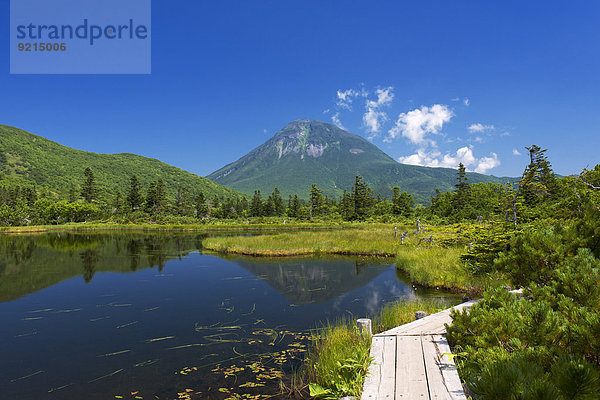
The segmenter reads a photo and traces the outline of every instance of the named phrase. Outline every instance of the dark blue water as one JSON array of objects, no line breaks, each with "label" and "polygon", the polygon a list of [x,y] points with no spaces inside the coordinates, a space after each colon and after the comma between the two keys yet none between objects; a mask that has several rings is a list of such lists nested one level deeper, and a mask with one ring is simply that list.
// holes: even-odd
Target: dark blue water
[{"label": "dark blue water", "polygon": [[142,398],[147,399],[196,398],[227,398],[233,393],[262,398],[277,392],[279,377],[300,365],[313,328],[319,327],[325,321],[346,317],[357,318],[374,314],[384,303],[397,299],[440,294],[414,289],[394,267],[391,260],[350,258],[253,259],[202,254],[202,235],[164,234],[53,234],[0,237],[0,397],[9,399],[87,399]]}]

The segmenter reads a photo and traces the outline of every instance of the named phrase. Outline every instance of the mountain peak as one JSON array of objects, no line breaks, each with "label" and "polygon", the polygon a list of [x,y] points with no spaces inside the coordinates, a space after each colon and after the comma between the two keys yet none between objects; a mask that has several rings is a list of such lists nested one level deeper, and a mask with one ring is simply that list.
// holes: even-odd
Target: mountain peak
[{"label": "mountain peak", "polygon": [[[324,194],[337,198],[346,190],[350,190],[355,180],[355,175],[361,175],[376,193],[389,197],[393,186],[398,186],[414,195],[417,201],[424,203],[434,194],[436,188],[445,191],[454,189],[456,171],[451,169],[424,167],[400,164],[364,138],[346,131],[330,123],[315,120],[299,119],[289,123],[266,142],[238,160],[225,166],[209,175],[209,179],[221,184],[249,194],[258,189],[266,195],[277,187],[283,196],[298,194],[301,198],[306,198],[312,184],[317,184]],[[489,181],[490,177],[469,173],[470,182]]]},{"label": "mountain peak", "polygon": [[317,120],[299,119],[291,122],[274,135],[272,139],[287,138],[299,138],[303,137],[307,140],[316,140],[321,142],[341,140],[345,137],[351,137],[370,143],[361,137],[344,130],[333,124]]}]

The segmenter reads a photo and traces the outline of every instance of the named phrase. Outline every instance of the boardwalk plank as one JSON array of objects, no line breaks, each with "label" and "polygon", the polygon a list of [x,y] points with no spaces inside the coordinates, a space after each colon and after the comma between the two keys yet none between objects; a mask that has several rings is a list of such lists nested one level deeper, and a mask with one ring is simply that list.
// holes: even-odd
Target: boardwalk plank
[{"label": "boardwalk plank", "polygon": [[429,396],[421,343],[421,337],[417,336],[397,336],[396,382],[396,391],[395,398],[401,400],[429,400]]},{"label": "boardwalk plank", "polygon": [[431,337],[436,344],[440,354],[439,365],[446,387],[450,395],[453,400],[466,400],[466,396],[463,389],[454,361],[450,359],[449,355],[451,352],[449,345],[445,337],[440,335],[435,335]]},{"label": "boardwalk plank", "polygon": [[[361,400],[392,400],[396,399],[437,400],[467,400],[454,363],[448,358],[450,351],[445,335],[446,331],[445,324],[451,325],[451,310],[467,310],[478,301],[469,301],[451,308],[373,336],[370,354],[373,359],[368,371]],[[515,290],[510,292],[522,296],[522,290]]]},{"label": "boardwalk plank", "polygon": [[379,389],[381,381],[381,367],[383,363],[383,351],[384,337],[373,337],[370,351],[370,355],[373,359],[368,369],[367,375],[365,380],[363,394],[362,392],[361,400],[373,400],[378,399]]},{"label": "boardwalk plank", "polygon": [[451,396],[446,387],[443,376],[439,367],[440,354],[434,341],[430,335],[422,336],[423,354],[427,378],[430,397],[431,400],[452,400]]},{"label": "boardwalk plank", "polygon": [[381,384],[379,390],[379,395],[378,399],[385,400],[394,400],[395,384],[396,356],[396,337],[385,337],[384,340],[383,361],[381,375]]}]

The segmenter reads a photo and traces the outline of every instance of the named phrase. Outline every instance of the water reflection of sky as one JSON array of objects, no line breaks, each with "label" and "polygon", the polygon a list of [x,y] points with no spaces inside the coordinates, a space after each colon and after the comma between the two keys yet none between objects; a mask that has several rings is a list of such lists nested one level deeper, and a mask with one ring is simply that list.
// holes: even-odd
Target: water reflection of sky
[{"label": "water reflection of sky", "polygon": [[[197,252],[199,238],[193,237],[104,236],[98,239],[88,235],[80,242],[77,236],[69,238],[14,239],[9,243],[3,238],[0,262],[0,313],[2,328],[0,335],[0,385],[4,398],[35,399],[90,398],[103,399],[137,391],[148,397],[172,398],[181,388],[191,386],[200,392],[224,384],[210,373],[214,365],[237,355],[279,351],[289,344],[290,337],[278,339],[273,345],[253,343],[258,331],[266,329],[299,332],[319,326],[324,321],[347,317],[356,318],[374,314],[385,303],[400,298],[415,297],[418,293],[392,265],[381,261],[350,258],[272,260],[241,258],[222,258]],[[201,366],[201,373],[184,376],[175,374],[185,366]]]}]

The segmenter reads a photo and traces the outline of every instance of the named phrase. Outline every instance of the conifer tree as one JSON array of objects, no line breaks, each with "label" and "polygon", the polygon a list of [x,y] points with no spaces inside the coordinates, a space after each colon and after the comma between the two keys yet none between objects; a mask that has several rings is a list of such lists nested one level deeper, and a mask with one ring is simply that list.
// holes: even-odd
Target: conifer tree
[{"label": "conifer tree", "polygon": [[154,214],[155,213],[156,205],[156,183],[155,181],[151,181],[148,187],[144,204],[144,211],[150,214]]},{"label": "conifer tree", "polygon": [[81,193],[81,198],[82,196],[86,203],[91,203],[97,201],[97,189],[94,175],[91,169],[87,167],[84,172],[84,176],[85,178]]},{"label": "conifer tree", "polygon": [[198,219],[204,218],[208,216],[209,210],[204,194],[201,191],[196,197],[195,202],[196,218],[200,218]]},{"label": "conifer tree", "polygon": [[285,210],[284,204],[279,191],[277,187],[275,187],[271,195],[270,196],[272,200],[273,212],[274,216],[281,216],[284,214]]},{"label": "conifer tree", "polygon": [[317,216],[323,216],[325,209],[325,200],[322,194],[322,189],[318,188],[316,184],[312,184],[310,192],[310,205],[309,203],[310,210],[310,214],[311,218]]},{"label": "conifer tree", "polygon": [[264,215],[263,214],[263,205],[262,196],[260,190],[255,190],[254,195],[250,204],[250,216],[256,217]]},{"label": "conifer tree", "polygon": [[[541,200],[545,198],[552,197],[556,194],[557,187],[555,174],[553,172],[545,154],[548,149],[542,149],[535,144],[525,148],[529,151],[530,157],[530,163],[525,169],[514,195],[512,203],[512,210],[513,224],[517,225],[517,206],[518,200],[520,196],[527,207],[533,207]],[[510,210],[507,210],[506,219],[508,221],[510,214]]]},{"label": "conifer tree", "polygon": [[412,195],[406,192],[400,192],[400,188],[396,186],[393,188],[392,207],[392,213],[395,215],[410,216],[414,202]]},{"label": "conifer tree", "polygon": [[458,164],[457,179],[457,183],[455,184],[456,190],[454,200],[454,205],[457,210],[462,209],[468,201],[467,197],[468,197],[469,186],[468,179],[466,175],[466,169],[462,162]]},{"label": "conifer tree", "polygon": [[144,201],[144,199],[140,192],[140,185],[138,179],[136,175],[132,175],[130,181],[130,185],[129,192],[127,198],[127,203],[131,209],[131,211],[135,211],[141,207]]},{"label": "conifer tree", "polygon": [[363,220],[367,217],[374,203],[374,198],[372,190],[369,188],[367,183],[363,181],[361,176],[357,175],[355,177],[355,183],[352,189],[352,198],[354,202],[354,215],[353,219]]},{"label": "conifer tree", "polygon": [[340,203],[339,210],[340,208],[340,214],[344,220],[352,220],[354,216],[354,202],[351,195],[345,190],[344,191]]},{"label": "conifer tree", "polygon": [[301,215],[301,206],[300,201],[297,195],[296,195],[292,198],[290,194],[289,200],[287,214],[290,217],[295,218],[299,218]]}]

